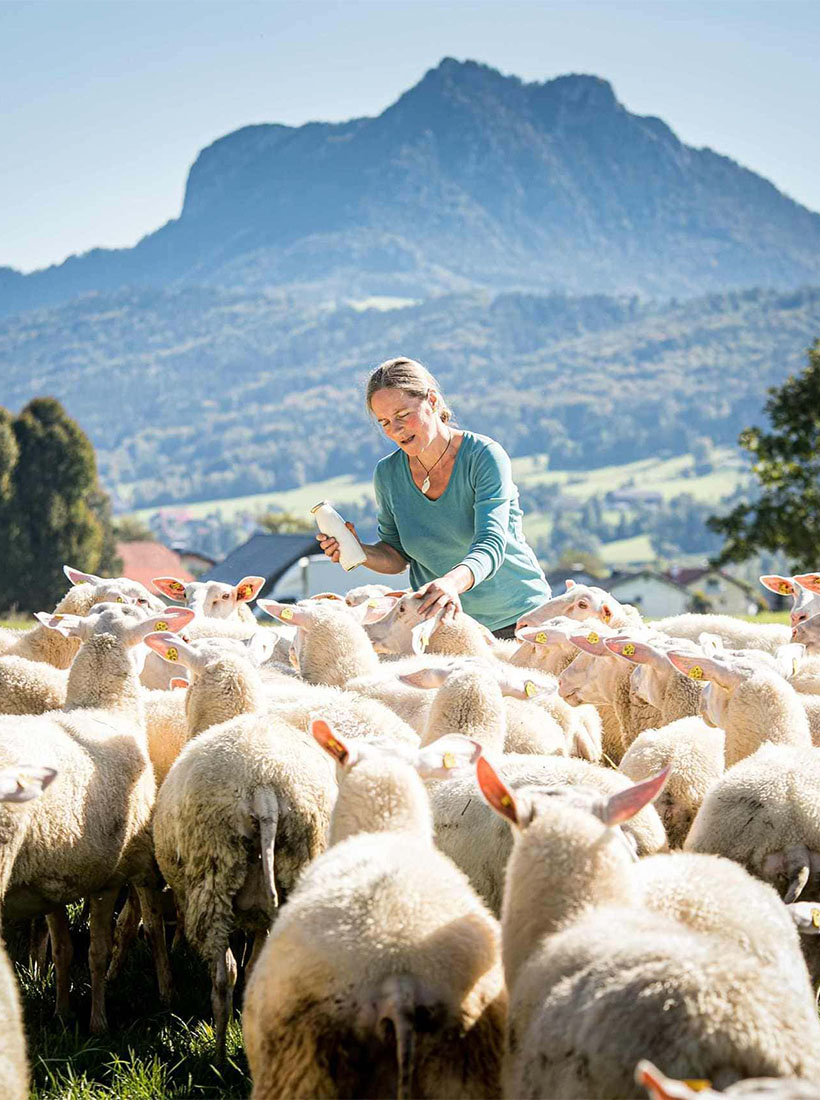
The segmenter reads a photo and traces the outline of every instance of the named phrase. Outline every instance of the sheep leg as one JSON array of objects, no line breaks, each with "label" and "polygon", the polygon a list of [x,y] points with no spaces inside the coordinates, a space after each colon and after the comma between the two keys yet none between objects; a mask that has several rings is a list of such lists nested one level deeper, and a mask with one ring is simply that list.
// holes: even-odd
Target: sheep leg
[{"label": "sheep leg", "polygon": [[225,1061],[227,1027],[232,1011],[233,989],[237,976],[237,965],[230,948],[226,946],[224,950],[218,953],[212,969],[212,992],[211,996],[216,1044],[215,1064],[221,1064]]},{"label": "sheep leg", "polygon": [[174,934],[171,946],[172,951],[179,949],[185,941],[184,910],[175,894],[174,893],[173,898],[176,917],[176,921]]},{"label": "sheep leg", "polygon": [[245,967],[245,980],[250,977],[259,956],[267,941],[268,931],[257,931],[254,935],[252,949]]},{"label": "sheep leg", "polygon": [[89,954],[89,962],[91,981],[91,1010],[90,1029],[92,1034],[100,1034],[108,1029],[105,1006],[105,986],[107,966],[113,944],[113,913],[119,891],[117,887],[91,896],[89,908],[90,915],[89,922],[90,939]]},{"label": "sheep leg", "polygon": [[73,946],[67,914],[65,907],[61,906],[46,916],[48,932],[51,940],[52,954],[55,968],[56,990],[56,1016],[65,1021],[69,1014],[70,974],[70,966],[73,956]]},{"label": "sheep leg", "polygon": [[36,968],[41,975],[45,970],[47,960],[49,933],[47,918],[41,917],[34,917],[30,923],[29,934],[29,956],[30,964]]},{"label": "sheep leg", "polygon": [[164,1006],[170,1004],[172,996],[172,977],[165,936],[164,922],[160,898],[157,889],[145,886],[136,887],[144,925],[152,950],[160,999]]},{"label": "sheep leg", "polygon": [[119,974],[125,957],[130,947],[137,935],[141,916],[139,901],[133,886],[131,884],[126,901],[117,919],[115,928],[112,954],[106,978],[107,981],[114,980]]}]

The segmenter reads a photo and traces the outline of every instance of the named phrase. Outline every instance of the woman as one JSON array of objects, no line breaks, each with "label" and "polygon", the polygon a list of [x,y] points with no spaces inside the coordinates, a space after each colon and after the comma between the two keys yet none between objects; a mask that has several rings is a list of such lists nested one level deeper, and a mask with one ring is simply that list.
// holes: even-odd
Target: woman
[{"label": "woman", "polygon": [[[385,574],[400,573],[410,564],[410,581],[421,604],[419,610],[424,619],[442,611],[447,619],[463,609],[500,637],[512,637],[517,619],[549,598],[551,590],[523,534],[517,488],[512,479],[510,459],[498,442],[454,426],[451,412],[434,377],[417,361],[399,357],[386,361],[371,374],[366,391],[366,407],[398,449],[377,464],[374,480],[380,542],[363,546],[369,569]],[[325,554],[338,562],[338,543],[322,533],[317,537]]]}]

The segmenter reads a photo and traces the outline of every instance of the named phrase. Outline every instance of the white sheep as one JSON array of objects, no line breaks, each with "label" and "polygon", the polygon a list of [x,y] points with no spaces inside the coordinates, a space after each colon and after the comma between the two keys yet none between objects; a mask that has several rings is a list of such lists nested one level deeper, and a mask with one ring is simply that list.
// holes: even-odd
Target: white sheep
[{"label": "white sheep", "polygon": [[235,585],[214,581],[198,581],[184,582],[176,578],[163,576],[152,579],[152,583],[159,592],[171,599],[183,603],[203,618],[236,619],[254,625],[255,619],[247,604],[258,596],[265,583],[265,578],[260,576],[245,576]]},{"label": "white sheep", "polygon": [[[482,798],[476,777],[471,776],[450,783],[433,785],[429,791],[435,827],[437,846],[467,874],[473,887],[495,914],[500,913],[506,867],[512,847],[512,837],[509,830]],[[510,754],[498,760],[506,781],[512,790],[528,787],[548,788],[579,787],[591,789],[608,797],[630,787],[630,780],[619,772],[591,764],[583,760]],[[652,806],[647,806],[623,827],[633,848],[641,856],[663,850],[667,847],[667,838],[658,814]]]},{"label": "white sheep", "polygon": [[[414,1096],[478,1098],[498,1096],[506,999],[499,959],[498,928],[461,873],[432,846],[429,811],[422,783],[407,762],[339,738],[321,723],[316,735],[345,770],[333,819],[332,846],[307,869],[278,919],[248,983],[243,1014],[245,1044],[254,1084],[253,1100],[326,1096]],[[455,771],[463,742],[461,738],[446,738],[432,775]],[[429,746],[418,754],[422,759],[437,746]]]},{"label": "white sheep", "polygon": [[713,725],[725,731],[725,764],[727,768],[754,752],[763,742],[806,747],[811,746],[811,734],[803,697],[799,696],[781,676],[762,665],[726,655],[705,656],[673,649],[667,652],[667,657],[677,669],[698,682],[708,681],[700,697],[701,714]]},{"label": "white sheep", "polygon": [[13,655],[0,656],[0,714],[40,714],[49,710],[58,709],[64,705],[67,686],[67,672],[44,662],[37,662]]},{"label": "white sheep", "polygon": [[607,592],[599,587],[579,584],[568,578],[566,582],[566,592],[557,596],[553,596],[538,607],[524,614],[519,620],[516,627],[516,634],[528,628],[539,627],[555,617],[564,617],[579,621],[595,619],[611,627],[640,626],[641,618],[637,610],[629,605],[622,605]]},{"label": "white sheep", "polygon": [[759,1078],[742,1080],[723,1090],[716,1091],[710,1087],[710,1082],[699,1080],[680,1080],[667,1077],[650,1061],[643,1059],[636,1066],[635,1077],[636,1083],[646,1088],[650,1100],[718,1100],[723,1097],[732,1097],[738,1100],[816,1100],[818,1094],[816,1083],[795,1078]]},{"label": "white sheep", "polygon": [[720,854],[739,863],[752,874],[774,885],[789,904],[805,894],[808,900],[820,899],[820,880],[816,877],[820,867],[820,750],[765,742],[758,750],[730,768],[708,791],[687,838],[685,848],[690,851]]},{"label": "white sheep", "polygon": [[86,896],[90,904],[91,1029],[95,1032],[105,1030],[105,971],[110,948],[112,912],[121,886],[131,880],[139,891],[163,999],[170,995],[170,974],[155,889],[150,823],[156,785],[147,749],[138,681],[128,650],[159,624],[181,626],[190,619],[190,612],[176,608],[145,620],[139,607],[102,604],[85,618],[60,613],[52,617],[53,628],[81,639],[84,643],[70,669],[65,709],[39,716],[0,716],[0,766],[14,767],[29,758],[32,743],[61,773],[46,798],[34,803],[24,818],[0,807],[0,828],[6,841],[0,848],[0,891],[4,920],[47,913],[57,974],[57,1006],[60,1016],[68,1011],[70,944],[63,905]]},{"label": "white sheep", "polygon": [[788,578],[778,575],[764,575],[759,578],[761,584],[770,591],[782,596],[789,596],[793,599],[790,615],[790,625],[794,627],[816,613],[820,612],[820,574],[809,573]]},{"label": "white sheep", "polygon": [[[11,965],[3,947],[0,942],[0,1095],[9,1100],[24,1100],[28,1095],[28,1071],[25,1035],[16,979]],[[57,772],[53,769],[30,765],[19,769],[3,769],[0,773],[0,803],[22,803],[38,797],[54,778]]]},{"label": "white sheep", "polygon": [[696,642],[704,632],[716,635],[731,649],[757,649],[774,654],[778,647],[790,641],[790,628],[776,624],[763,624],[743,621],[728,615],[685,613],[653,621],[652,628],[656,631],[664,633],[672,637]]},{"label": "white sheep", "polygon": [[644,908],[629,853],[613,828],[660,791],[664,775],[595,803],[595,816],[566,797],[525,790],[513,794],[482,758],[476,767],[482,791],[494,809],[516,828],[516,840],[507,873],[502,918],[503,961],[510,995],[507,1052],[504,1074],[504,1095],[526,1098],[557,1096],[571,1098],[634,1096],[633,1069],[642,1055],[669,1066],[670,1071],[711,1079],[721,1087],[747,1076],[795,1075],[820,1080],[820,1021],[792,985],[782,985],[778,968],[767,971],[757,955],[749,955],[725,936],[701,932],[690,925]]}]

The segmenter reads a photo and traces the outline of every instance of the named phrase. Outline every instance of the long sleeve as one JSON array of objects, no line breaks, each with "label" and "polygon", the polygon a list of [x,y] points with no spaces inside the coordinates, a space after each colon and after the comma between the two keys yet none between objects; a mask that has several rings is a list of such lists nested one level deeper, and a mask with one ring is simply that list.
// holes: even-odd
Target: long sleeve
[{"label": "long sleeve", "polygon": [[510,460],[503,447],[492,441],[477,456],[474,475],[471,479],[475,492],[474,518],[475,522],[475,536],[467,553],[460,563],[467,566],[474,576],[474,588],[495,574],[504,559],[507,542],[511,502],[515,493]]}]

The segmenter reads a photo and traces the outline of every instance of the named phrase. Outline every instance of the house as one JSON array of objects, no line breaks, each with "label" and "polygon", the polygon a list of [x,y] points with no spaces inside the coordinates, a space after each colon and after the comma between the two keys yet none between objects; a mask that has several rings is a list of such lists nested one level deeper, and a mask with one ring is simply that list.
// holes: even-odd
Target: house
[{"label": "house", "polygon": [[199,577],[201,581],[216,580],[234,584],[247,575],[264,576],[267,580],[259,596],[281,600],[298,600],[323,591],[331,591],[343,595],[352,588],[367,583],[389,584],[401,588],[408,585],[407,573],[385,576],[360,566],[348,573],[339,565],[317,551],[317,543],[314,534],[274,534],[258,533],[236,548],[221,562]]},{"label": "house", "polygon": [[761,608],[757,592],[748,584],[719,569],[707,566],[698,568],[672,568],[666,575],[673,581],[683,586],[690,594],[690,610],[695,610],[734,615],[755,614]]},{"label": "house", "polygon": [[171,576],[184,582],[195,579],[185,567],[178,553],[159,542],[151,540],[134,541],[117,543],[116,552],[123,562],[122,576],[141,583],[152,593],[156,591],[151,583],[153,578],[159,576]]},{"label": "house", "polygon": [[599,584],[620,602],[634,605],[646,618],[659,618],[683,613],[690,610],[691,594],[685,587],[664,574],[647,569],[641,571],[616,573]]}]

